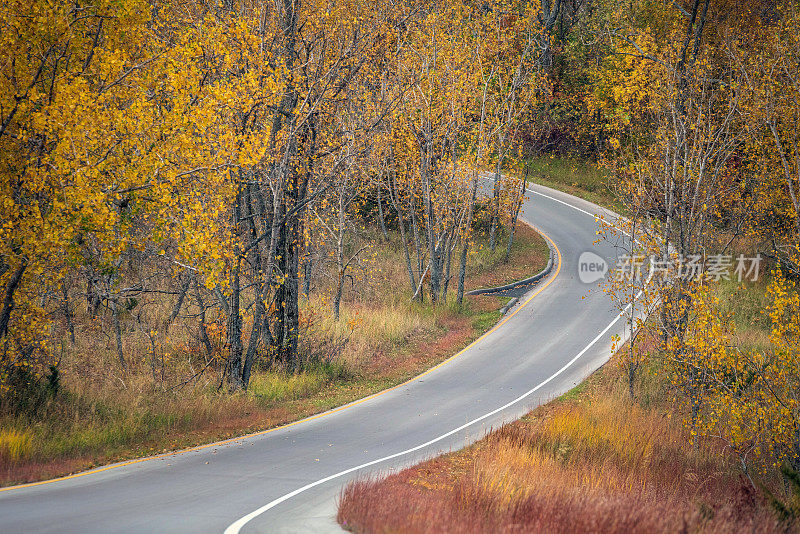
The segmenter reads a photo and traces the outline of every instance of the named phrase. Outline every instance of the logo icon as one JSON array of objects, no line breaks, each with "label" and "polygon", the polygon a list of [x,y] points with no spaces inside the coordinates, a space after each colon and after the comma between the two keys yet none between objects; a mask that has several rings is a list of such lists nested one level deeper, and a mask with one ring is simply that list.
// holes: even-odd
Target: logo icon
[{"label": "logo icon", "polygon": [[585,284],[591,284],[603,278],[608,270],[608,264],[602,257],[592,252],[588,251],[582,253],[579,258],[578,265],[578,276],[581,282]]}]

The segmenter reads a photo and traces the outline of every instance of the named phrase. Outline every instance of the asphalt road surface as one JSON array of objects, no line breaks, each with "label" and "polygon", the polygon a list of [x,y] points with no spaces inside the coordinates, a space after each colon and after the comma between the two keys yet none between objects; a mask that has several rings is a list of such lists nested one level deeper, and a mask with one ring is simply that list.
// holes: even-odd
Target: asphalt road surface
[{"label": "asphalt road surface", "polygon": [[401,386],[335,410],[278,429],[188,451],[104,468],[42,484],[0,490],[0,533],[21,532],[131,532],[251,533],[338,531],[334,518],[337,499],[343,485],[356,477],[389,472],[441,453],[462,447],[484,436],[488,431],[571,389],[610,357],[613,335],[626,336],[624,318],[606,295],[595,286],[582,283],[578,277],[578,258],[584,251],[593,251],[614,267],[618,249],[610,242],[596,244],[597,214],[613,215],[590,203],[544,187],[532,186],[520,217],[542,231],[557,247],[558,257],[551,274],[528,293],[492,331],[443,364]]}]

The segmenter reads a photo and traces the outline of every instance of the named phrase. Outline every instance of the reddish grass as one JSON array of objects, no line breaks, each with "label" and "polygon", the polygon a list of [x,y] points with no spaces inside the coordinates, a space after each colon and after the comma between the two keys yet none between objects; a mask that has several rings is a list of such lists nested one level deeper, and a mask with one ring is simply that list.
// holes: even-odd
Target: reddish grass
[{"label": "reddish grass", "polygon": [[556,401],[538,409],[524,419],[505,426],[465,450],[437,458],[382,479],[356,481],[343,489],[337,519],[344,528],[357,533],[405,532],[409,533],[560,532],[646,533],[655,532],[784,532],[786,527],[779,524],[771,510],[721,446],[709,440],[701,440],[693,447],[690,433],[668,416],[664,406],[644,408],[627,397],[619,368],[611,364],[591,378],[586,390],[574,399]]},{"label": "reddish grass", "polygon": [[[568,490],[536,493],[510,507],[495,495],[477,491],[474,483],[467,479],[449,490],[424,489],[402,478],[402,473],[388,478],[380,483],[361,481],[348,485],[343,492],[338,519],[343,528],[356,533],[381,533],[385,532],[428,533],[561,532],[587,533],[723,532],[782,532],[772,516],[763,511],[752,512],[753,506],[738,507],[733,503],[720,508],[704,508],[702,504],[677,508],[671,502],[645,501],[623,494],[580,493]],[[751,500],[745,490],[744,501]]]}]

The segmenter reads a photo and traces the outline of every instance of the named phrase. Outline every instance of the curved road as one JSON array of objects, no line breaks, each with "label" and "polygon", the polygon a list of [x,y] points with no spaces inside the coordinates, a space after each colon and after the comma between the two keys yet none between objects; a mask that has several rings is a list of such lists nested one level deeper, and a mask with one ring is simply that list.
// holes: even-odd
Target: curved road
[{"label": "curved road", "polygon": [[486,432],[569,390],[609,359],[613,335],[626,336],[625,323],[608,298],[596,286],[581,284],[577,274],[579,254],[592,250],[613,266],[616,261],[616,247],[606,241],[595,245],[597,225],[594,214],[614,215],[575,197],[540,186],[532,186],[520,217],[538,228],[556,244],[559,258],[551,274],[529,293],[493,330],[440,366],[396,388],[315,417],[263,433],[178,453],[120,464],[45,483],[0,490],[0,532],[193,532],[234,533],[336,531],[335,503],[342,485],[355,477],[397,469],[480,439]]}]

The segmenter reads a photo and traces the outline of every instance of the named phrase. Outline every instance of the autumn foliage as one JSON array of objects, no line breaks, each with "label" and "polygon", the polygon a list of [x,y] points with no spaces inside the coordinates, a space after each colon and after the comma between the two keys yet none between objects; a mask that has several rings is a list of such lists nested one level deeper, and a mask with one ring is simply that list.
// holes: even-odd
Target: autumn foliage
[{"label": "autumn foliage", "polygon": [[222,349],[228,388],[247,388],[256,361],[298,372],[314,363],[302,340],[306,326],[299,300],[318,290],[330,297],[337,319],[343,293],[370,261],[370,248],[357,234],[378,218],[384,233],[400,230],[412,298],[438,303],[457,289],[461,304],[469,241],[481,198],[477,191],[483,169],[495,168],[490,213],[493,251],[503,225],[513,228],[524,187],[503,172],[518,156],[515,133],[522,112],[534,103],[541,38],[534,12],[508,2],[489,9],[462,3],[325,2],[132,2],[11,3],[4,9],[0,85],[0,243],[0,345],[0,386],[7,410],[15,411],[13,399],[57,379],[57,350],[66,350],[56,332],[65,327],[72,344],[78,306],[113,339],[121,373],[141,354],[126,354],[124,340],[134,330],[149,338],[153,362],[177,317],[194,319],[194,334],[209,359]]},{"label": "autumn foliage", "polygon": [[[693,434],[722,439],[739,458],[744,471],[771,469],[784,462],[798,470],[798,423],[793,392],[797,375],[796,327],[797,317],[798,229],[797,175],[795,171],[796,83],[795,43],[800,20],[793,2],[744,4],[711,0],[683,6],[643,2],[620,8],[610,7],[596,24],[605,29],[607,53],[591,75],[595,80],[587,99],[588,108],[596,111],[608,147],[602,158],[614,172],[613,185],[630,218],[627,230],[638,237],[629,250],[649,260],[654,276],[647,284],[643,279],[622,281],[610,290],[625,305],[641,290],[639,306],[649,314],[646,322],[639,316],[637,325],[660,339],[658,354],[653,356],[674,386],[675,398],[687,409],[686,421]],[[737,310],[725,314],[716,293],[720,282],[743,277],[708,269],[720,256],[743,254],[765,260],[744,284],[761,277],[768,279],[762,319],[770,325],[769,339],[755,346],[739,339],[732,323]],[[631,348],[626,363],[631,379],[648,355]],[[688,259],[693,257],[703,273],[692,274]]]}]

